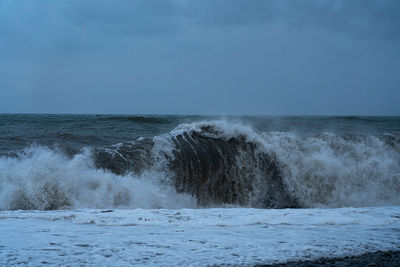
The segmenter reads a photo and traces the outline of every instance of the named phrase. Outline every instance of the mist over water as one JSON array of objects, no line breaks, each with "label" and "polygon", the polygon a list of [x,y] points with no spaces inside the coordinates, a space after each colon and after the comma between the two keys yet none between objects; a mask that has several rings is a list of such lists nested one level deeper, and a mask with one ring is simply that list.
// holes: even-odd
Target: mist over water
[{"label": "mist over water", "polygon": [[43,210],[81,208],[175,208],[218,207],[299,208],[400,205],[400,118],[396,117],[224,117],[174,116],[55,115],[0,115],[0,209],[38,209]]}]

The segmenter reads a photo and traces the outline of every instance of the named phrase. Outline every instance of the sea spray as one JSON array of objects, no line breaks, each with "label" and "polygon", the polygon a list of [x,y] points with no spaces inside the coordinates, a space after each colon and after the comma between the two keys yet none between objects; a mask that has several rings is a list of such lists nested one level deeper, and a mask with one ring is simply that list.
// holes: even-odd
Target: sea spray
[{"label": "sea spray", "polygon": [[17,209],[38,209],[42,210],[55,209],[84,208],[172,208],[195,207],[195,202],[192,197],[184,194],[176,194],[173,188],[158,181],[163,174],[150,170],[137,177],[133,174],[117,175],[103,169],[96,169],[93,164],[90,150],[69,158],[60,152],[43,147],[29,147],[17,158],[0,158],[0,210]]},{"label": "sea spray", "polygon": [[225,207],[229,205],[247,207],[272,208],[299,207],[303,208],[394,205],[400,204],[400,139],[398,134],[392,133],[377,135],[359,133],[343,134],[332,132],[304,135],[293,132],[273,131],[261,131],[242,124],[223,121],[203,121],[181,124],[169,132],[152,137],[141,138],[108,146],[84,147],[70,155],[56,146],[32,145],[15,154],[0,156],[0,209],[43,209],[98,208],[162,208]]}]

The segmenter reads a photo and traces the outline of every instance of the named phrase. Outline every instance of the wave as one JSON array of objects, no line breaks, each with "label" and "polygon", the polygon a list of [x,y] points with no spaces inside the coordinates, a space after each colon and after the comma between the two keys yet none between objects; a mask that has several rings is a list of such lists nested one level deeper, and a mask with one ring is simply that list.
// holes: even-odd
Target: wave
[{"label": "wave", "polygon": [[338,120],[354,122],[358,122],[377,123],[384,123],[390,121],[392,121],[397,122],[399,117],[397,116],[329,116],[327,117],[323,117],[324,120]]},{"label": "wave", "polygon": [[94,167],[90,150],[88,150],[69,158],[60,151],[54,150],[44,147],[29,147],[23,151],[18,158],[1,158],[0,163],[0,210],[31,209],[47,210],[77,208],[172,208],[195,207],[195,201],[190,195],[178,194],[167,184],[159,182],[163,174],[150,170],[140,176],[128,175],[117,175]]},{"label": "wave", "polygon": [[98,121],[109,121],[126,122],[141,123],[162,124],[166,124],[171,123],[170,119],[168,118],[162,118],[158,116],[157,117],[149,116],[144,116],[138,115],[134,116],[122,115],[124,116],[112,115],[107,115],[109,116],[103,115],[97,115],[95,119]]},{"label": "wave", "polygon": [[182,124],[167,134],[150,138],[145,138],[104,148],[84,149],[79,153],[69,156],[59,150],[38,146],[28,147],[16,157],[0,156],[0,209],[45,209],[86,208],[167,208],[231,206],[266,208],[299,208],[400,205],[400,135],[388,134],[377,136],[357,134],[345,135],[326,133],[306,137],[287,132],[258,132],[248,126],[221,121]]}]

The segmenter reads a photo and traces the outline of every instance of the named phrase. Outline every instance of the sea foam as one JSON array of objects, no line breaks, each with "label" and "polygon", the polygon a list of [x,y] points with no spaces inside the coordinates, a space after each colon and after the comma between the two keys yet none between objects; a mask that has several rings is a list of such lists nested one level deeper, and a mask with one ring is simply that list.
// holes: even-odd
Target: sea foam
[{"label": "sea foam", "polygon": [[[249,126],[223,121],[205,121],[180,125],[168,133],[149,139],[142,138],[128,144],[120,144],[102,149],[106,153],[98,154],[94,149],[82,148],[81,152],[69,157],[60,150],[43,146],[29,146],[15,156],[0,156],[0,210],[27,209],[114,208],[178,208],[239,206],[272,208],[289,207],[305,208],[396,205],[400,204],[400,137],[389,133],[381,136],[365,135],[341,135],[330,132],[309,136],[302,136],[289,132],[259,132]],[[118,172],[111,168],[118,163]]]}]

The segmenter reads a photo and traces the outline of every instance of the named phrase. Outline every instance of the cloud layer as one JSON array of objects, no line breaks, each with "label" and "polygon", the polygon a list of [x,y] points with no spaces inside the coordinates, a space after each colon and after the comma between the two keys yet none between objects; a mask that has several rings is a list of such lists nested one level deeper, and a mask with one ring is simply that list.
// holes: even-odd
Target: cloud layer
[{"label": "cloud layer", "polygon": [[82,1],[19,1],[5,0],[0,3],[0,112],[151,113],[285,114],[400,114],[400,108],[394,100],[400,98],[400,52],[400,2],[395,0],[374,1],[364,0],[343,1],[323,0],[296,1],[232,0],[196,1],[170,0],[133,1],[114,0]]}]

